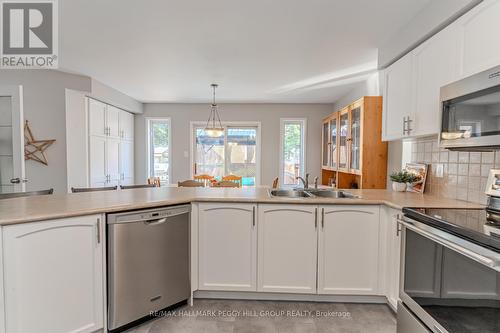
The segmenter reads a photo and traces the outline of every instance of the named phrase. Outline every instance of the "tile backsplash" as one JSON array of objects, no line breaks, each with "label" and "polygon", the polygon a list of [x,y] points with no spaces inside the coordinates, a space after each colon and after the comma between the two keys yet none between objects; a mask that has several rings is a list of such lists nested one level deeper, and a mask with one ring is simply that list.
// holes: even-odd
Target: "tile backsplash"
[{"label": "tile backsplash", "polygon": [[[492,152],[464,152],[450,151],[443,149],[439,149],[438,137],[429,137],[416,139],[411,142],[411,163],[424,163],[429,164],[429,169],[425,193],[442,196],[449,198],[467,201],[477,203],[486,204],[486,196],[484,193],[487,179],[490,169],[495,168],[500,168],[500,151]],[[443,177],[438,177],[437,170],[441,164],[443,168]]]}]

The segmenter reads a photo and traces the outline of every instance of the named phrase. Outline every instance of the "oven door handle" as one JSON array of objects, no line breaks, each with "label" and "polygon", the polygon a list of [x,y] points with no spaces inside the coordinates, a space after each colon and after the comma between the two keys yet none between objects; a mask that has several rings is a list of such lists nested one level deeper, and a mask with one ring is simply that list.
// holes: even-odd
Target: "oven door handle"
[{"label": "oven door handle", "polygon": [[500,269],[496,260],[483,256],[474,252],[454,243],[432,234],[417,227],[408,222],[398,218],[397,221],[404,226],[409,229],[443,246],[461,254],[471,259],[495,270],[500,272]]}]

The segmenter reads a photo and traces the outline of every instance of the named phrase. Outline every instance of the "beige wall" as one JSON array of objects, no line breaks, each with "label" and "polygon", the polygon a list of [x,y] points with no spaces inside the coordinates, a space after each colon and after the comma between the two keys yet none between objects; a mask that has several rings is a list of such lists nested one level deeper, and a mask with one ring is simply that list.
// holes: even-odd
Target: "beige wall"
[{"label": "beige wall", "polygon": [[[223,121],[253,121],[261,123],[261,184],[271,184],[273,179],[278,176],[279,164],[280,118],[307,118],[306,166],[307,172],[311,173],[311,177],[320,176],[321,130],[322,119],[332,112],[333,108],[331,104],[225,104],[220,106],[220,113]],[[191,170],[190,159],[191,152],[190,145],[190,121],[206,121],[209,114],[209,104],[164,104],[145,104],[143,114],[135,116],[135,152],[136,157],[135,174],[137,183],[143,182],[147,177],[147,164],[145,132],[146,117],[171,117],[172,141],[171,145],[172,153],[172,182],[189,179]]]}]

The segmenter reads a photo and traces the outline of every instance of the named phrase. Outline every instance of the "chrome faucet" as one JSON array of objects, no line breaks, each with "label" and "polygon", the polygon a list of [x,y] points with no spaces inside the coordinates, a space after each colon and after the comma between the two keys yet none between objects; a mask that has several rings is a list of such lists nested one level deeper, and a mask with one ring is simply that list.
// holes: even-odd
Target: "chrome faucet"
[{"label": "chrome faucet", "polygon": [[318,189],[318,177],[315,177],[314,180],[314,188],[317,189]]},{"label": "chrome faucet", "polygon": [[304,190],[309,188],[309,174],[307,173],[306,172],[305,179],[299,176],[300,177],[296,177],[296,179],[301,181],[303,185]]}]

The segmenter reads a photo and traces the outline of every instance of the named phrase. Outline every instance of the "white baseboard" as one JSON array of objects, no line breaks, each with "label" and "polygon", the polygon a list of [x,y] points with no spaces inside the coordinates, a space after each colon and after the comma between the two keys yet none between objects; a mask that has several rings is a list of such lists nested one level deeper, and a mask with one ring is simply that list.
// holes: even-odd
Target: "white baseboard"
[{"label": "white baseboard", "polygon": [[317,302],[331,302],[354,303],[364,303],[387,304],[388,302],[386,296],[371,296],[349,295],[327,295],[305,294],[274,293],[262,292],[246,292],[224,291],[202,291],[198,290],[193,293],[193,298],[218,299],[227,299],[250,300],[261,300],[284,301],[294,301]]}]

